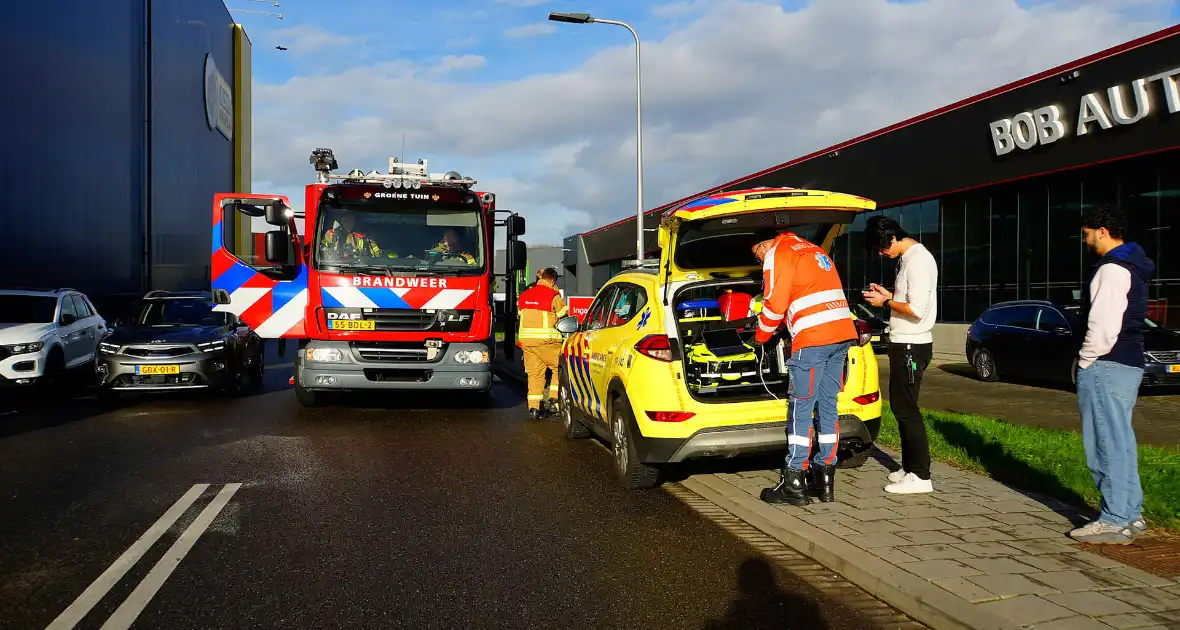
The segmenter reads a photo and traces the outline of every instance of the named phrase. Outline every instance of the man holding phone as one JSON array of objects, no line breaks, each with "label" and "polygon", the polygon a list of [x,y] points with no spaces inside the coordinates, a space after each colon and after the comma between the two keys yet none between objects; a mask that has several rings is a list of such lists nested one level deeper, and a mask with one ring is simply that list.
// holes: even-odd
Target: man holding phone
[{"label": "man holding phone", "polygon": [[937,264],[932,254],[920,243],[914,239],[894,220],[884,216],[875,216],[869,220],[864,233],[866,251],[892,259],[900,258],[892,292],[873,282],[863,294],[866,300],[875,307],[890,309],[889,385],[890,405],[898,423],[902,449],[902,469],[890,474],[885,491],[897,494],[928,493],[933,491],[930,469],[930,455],[926,429],[918,401],[923,375],[932,358],[933,339],[932,330],[937,316]]}]

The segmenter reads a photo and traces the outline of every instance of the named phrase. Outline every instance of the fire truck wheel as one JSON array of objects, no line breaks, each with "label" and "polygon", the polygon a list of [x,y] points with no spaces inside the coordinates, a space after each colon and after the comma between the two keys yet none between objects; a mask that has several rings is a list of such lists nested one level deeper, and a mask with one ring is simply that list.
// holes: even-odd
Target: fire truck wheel
[{"label": "fire truck wheel", "polygon": [[295,392],[297,400],[301,406],[309,408],[320,407],[326,405],[326,395],[325,393],[307,389],[303,386],[298,376],[298,366],[297,364],[295,383]]}]

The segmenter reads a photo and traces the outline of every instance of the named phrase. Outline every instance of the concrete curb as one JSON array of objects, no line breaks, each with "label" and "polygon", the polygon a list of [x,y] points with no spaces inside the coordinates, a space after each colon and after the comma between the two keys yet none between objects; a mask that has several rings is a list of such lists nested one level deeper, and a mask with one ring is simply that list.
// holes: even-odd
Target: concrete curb
[{"label": "concrete curb", "polygon": [[756,528],[841,575],[864,590],[932,628],[964,630],[997,630],[1018,629],[1023,627],[999,616],[985,611],[941,588],[894,566],[881,559],[754,497],[717,476],[705,475],[682,480],[681,485],[705,498]]}]

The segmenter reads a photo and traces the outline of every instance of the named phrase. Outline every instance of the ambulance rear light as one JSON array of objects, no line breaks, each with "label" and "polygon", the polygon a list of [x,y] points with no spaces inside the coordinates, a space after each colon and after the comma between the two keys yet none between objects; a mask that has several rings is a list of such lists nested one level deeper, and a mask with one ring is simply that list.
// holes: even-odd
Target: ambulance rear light
[{"label": "ambulance rear light", "polygon": [[688,420],[695,416],[695,412],[677,411],[645,411],[648,418],[656,422],[683,422]]},{"label": "ambulance rear light", "polygon": [[858,335],[858,346],[864,346],[869,344],[873,333],[871,325],[867,321],[858,319],[854,321],[854,322]]},{"label": "ambulance rear light", "polygon": [[853,398],[855,403],[862,405],[867,405],[875,403],[880,399],[880,392],[878,391]]},{"label": "ambulance rear light", "polygon": [[664,362],[672,362],[675,358],[675,353],[671,341],[667,335],[659,334],[652,334],[641,339],[635,346],[636,351],[645,356]]}]

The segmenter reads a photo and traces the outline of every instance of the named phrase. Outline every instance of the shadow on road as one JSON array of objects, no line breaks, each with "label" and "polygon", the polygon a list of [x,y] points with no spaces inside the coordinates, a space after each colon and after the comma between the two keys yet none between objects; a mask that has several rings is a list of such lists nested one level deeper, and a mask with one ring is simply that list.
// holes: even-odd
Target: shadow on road
[{"label": "shadow on road", "polygon": [[738,583],[741,594],[739,598],[732,602],[725,618],[706,622],[701,630],[748,630],[762,628],[770,629],[827,630],[827,626],[814,602],[797,593],[787,593],[780,588],[773,568],[765,559],[759,557],[746,560],[738,570]]},{"label": "shadow on road", "polygon": [[[1000,382],[1073,393],[1074,389],[1071,384],[1053,380],[1005,376],[1001,373]],[[967,363],[946,363],[938,366],[938,369],[946,373],[975,381],[979,381],[974,367]]]},{"label": "shadow on road", "polygon": [[425,410],[458,410],[509,409],[520,405],[524,400],[524,396],[511,387],[496,384],[488,395],[455,391],[402,391],[392,390],[381,392],[360,391],[328,396],[328,408],[339,408],[359,410],[379,410],[402,411]]}]

